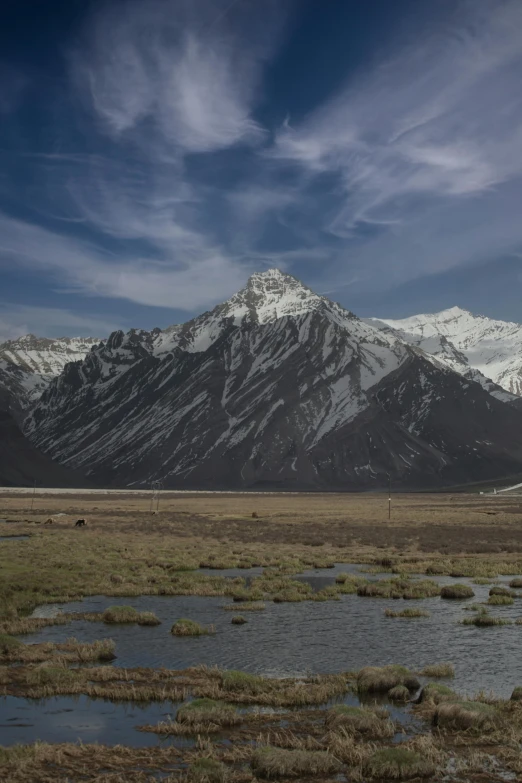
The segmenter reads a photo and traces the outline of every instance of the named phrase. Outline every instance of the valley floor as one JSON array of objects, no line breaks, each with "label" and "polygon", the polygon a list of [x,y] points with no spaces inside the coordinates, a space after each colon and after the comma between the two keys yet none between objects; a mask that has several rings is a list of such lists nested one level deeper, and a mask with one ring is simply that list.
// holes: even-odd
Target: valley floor
[{"label": "valley floor", "polygon": [[[393,495],[390,521],[386,495],[162,493],[157,513],[152,513],[149,493],[41,493],[0,491],[0,723],[0,779],[10,781],[180,781],[202,783],[292,779],[307,781],[360,780],[494,781],[522,779],[519,747],[522,740],[522,672],[517,654],[522,638],[522,497],[461,494]],[[85,527],[75,528],[75,520],[85,518]]]}]

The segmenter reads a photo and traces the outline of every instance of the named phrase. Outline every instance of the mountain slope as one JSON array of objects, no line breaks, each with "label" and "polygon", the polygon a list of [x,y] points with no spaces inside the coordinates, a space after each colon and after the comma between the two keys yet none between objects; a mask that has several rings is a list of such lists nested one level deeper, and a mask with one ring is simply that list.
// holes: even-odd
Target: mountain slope
[{"label": "mountain slope", "polygon": [[[435,357],[457,371],[481,383],[486,389],[488,379],[509,393],[518,396],[522,396],[522,324],[500,321],[476,315],[457,307],[434,314],[423,314],[400,320],[382,319],[366,319],[377,327],[391,329],[395,335]],[[510,401],[491,385],[489,390],[501,400]]]},{"label": "mountain slope", "polygon": [[10,406],[14,415],[20,417],[22,412],[37,400],[54,377],[60,374],[67,362],[82,360],[92,347],[100,342],[97,338],[60,338],[54,339],[38,338],[31,334],[15,339],[0,344],[0,386],[10,397]]},{"label": "mountain slope", "polygon": [[388,472],[402,486],[423,486],[458,483],[522,471],[522,447],[515,436],[522,424],[522,413],[493,398],[481,386],[426,358],[422,351],[360,319],[324,297],[316,295],[292,277],[274,270],[251,277],[246,287],[227,302],[191,321],[165,330],[114,332],[105,344],[94,348],[83,361],[71,364],[49,386],[27,420],[26,432],[41,449],[67,466],[85,471],[100,484],[143,486],[158,478],[171,487],[203,487],[370,488],[384,484]]}]

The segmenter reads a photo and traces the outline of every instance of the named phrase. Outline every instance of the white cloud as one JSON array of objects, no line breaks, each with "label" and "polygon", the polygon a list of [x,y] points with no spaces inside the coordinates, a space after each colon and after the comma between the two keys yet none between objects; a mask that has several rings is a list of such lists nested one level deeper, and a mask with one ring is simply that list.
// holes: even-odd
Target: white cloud
[{"label": "white cloud", "polygon": [[243,284],[247,274],[247,268],[214,251],[200,258],[192,257],[183,261],[158,261],[144,257],[124,262],[112,257],[95,245],[56,233],[44,228],[8,217],[0,213],[0,255],[7,263],[47,272],[51,277],[51,284],[62,290],[75,291],[95,296],[127,299],[141,304],[186,310],[205,307],[227,297]]},{"label": "white cloud", "polygon": [[519,88],[522,72],[522,5],[516,0],[458,2],[449,21],[439,24],[431,35],[395,48],[393,54],[350,82],[329,102],[318,109],[297,128],[287,122],[280,130],[271,154],[276,158],[297,163],[312,174],[329,171],[340,174],[345,194],[342,205],[331,225],[332,231],[349,234],[360,221],[394,222],[398,215],[409,214],[403,199],[425,197],[445,198],[479,195],[522,174],[522,95]]},{"label": "white cloud", "polygon": [[0,301],[0,343],[30,333],[35,333],[39,336],[57,337],[66,335],[104,337],[113,331],[122,327],[120,322],[113,320],[107,319],[106,315],[98,315],[93,313],[81,314],[68,309],[52,308],[24,305],[15,305]]},{"label": "white cloud", "polygon": [[251,116],[252,107],[259,94],[258,88],[263,63],[271,54],[277,41],[282,14],[274,0],[264,0],[262,5],[248,0],[233,8],[224,0],[202,0],[196,4],[183,0],[129,0],[123,10],[119,4],[109,4],[97,10],[82,45],[73,52],[75,83],[87,92],[93,107],[108,131],[115,135],[126,133],[143,134],[148,145],[152,142],[152,135],[157,134],[163,143],[186,152],[204,152],[225,148],[240,142],[251,142],[260,137],[261,129]]}]

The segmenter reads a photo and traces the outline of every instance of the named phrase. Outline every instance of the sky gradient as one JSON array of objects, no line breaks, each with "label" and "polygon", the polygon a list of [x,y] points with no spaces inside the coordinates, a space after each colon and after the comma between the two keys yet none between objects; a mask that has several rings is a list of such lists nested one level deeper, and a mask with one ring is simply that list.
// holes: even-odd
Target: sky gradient
[{"label": "sky gradient", "polygon": [[274,0],[64,0],[10,0],[6,4],[0,36],[0,341],[29,331],[42,335],[104,335],[116,328],[167,326],[210,308],[239,289],[252,272],[277,266],[362,316],[399,317],[458,305],[497,318],[522,321],[522,3],[518,0]]}]

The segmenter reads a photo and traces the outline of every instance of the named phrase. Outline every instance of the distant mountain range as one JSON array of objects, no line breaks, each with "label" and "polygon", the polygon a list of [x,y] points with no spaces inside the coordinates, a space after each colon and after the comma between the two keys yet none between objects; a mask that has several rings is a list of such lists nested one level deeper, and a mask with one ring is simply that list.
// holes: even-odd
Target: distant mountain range
[{"label": "distant mountain range", "polygon": [[[32,337],[0,345],[0,382],[12,412],[24,419],[24,432],[33,445],[63,465],[88,476],[93,483],[108,486],[148,486],[155,478],[174,488],[372,489],[386,484],[388,473],[397,487],[430,487],[493,479],[522,473],[522,411],[518,409],[522,380],[522,326],[474,316],[459,309],[397,321],[363,320],[277,269],[252,275],[245,288],[223,304],[184,324],[162,330],[115,332],[105,341],[42,341]],[[75,362],[64,364],[67,350],[81,354]]]}]

